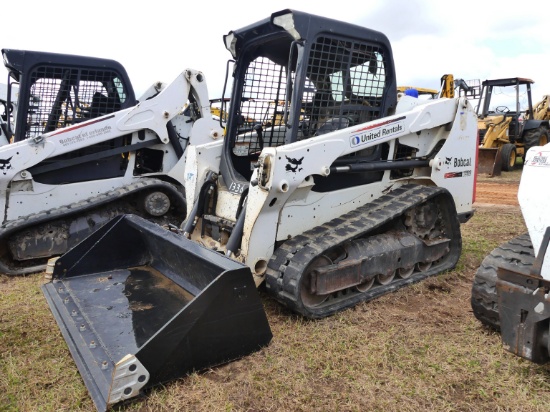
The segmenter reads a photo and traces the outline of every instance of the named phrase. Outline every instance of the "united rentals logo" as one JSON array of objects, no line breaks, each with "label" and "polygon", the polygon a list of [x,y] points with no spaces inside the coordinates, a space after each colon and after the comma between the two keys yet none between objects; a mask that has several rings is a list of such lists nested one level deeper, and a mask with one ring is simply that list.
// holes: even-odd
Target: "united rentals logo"
[{"label": "united rentals logo", "polygon": [[353,148],[362,145],[387,137],[400,133],[404,131],[403,121],[407,117],[401,117],[399,118],[376,124],[360,129],[354,132],[354,134],[350,139],[350,146]]}]

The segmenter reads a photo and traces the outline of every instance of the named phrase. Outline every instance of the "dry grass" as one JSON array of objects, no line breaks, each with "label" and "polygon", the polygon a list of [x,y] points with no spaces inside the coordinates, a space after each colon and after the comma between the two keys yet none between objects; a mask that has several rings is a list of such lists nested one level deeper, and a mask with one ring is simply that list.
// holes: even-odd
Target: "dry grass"
[{"label": "dry grass", "polygon": [[[199,374],[195,374],[150,391],[145,398],[117,408],[126,411],[181,411],[194,410],[233,411],[547,411],[550,407],[550,367],[532,364],[503,350],[499,335],[484,329],[472,314],[469,301],[472,278],[483,257],[497,245],[526,231],[518,209],[481,208],[463,228],[463,255],[455,270],[324,320],[308,321],[293,315],[266,296],[262,296],[274,337],[270,346],[241,360]],[[0,411],[65,411],[94,410],[91,401],[39,288],[44,278],[37,275],[23,278],[0,277]]]}]

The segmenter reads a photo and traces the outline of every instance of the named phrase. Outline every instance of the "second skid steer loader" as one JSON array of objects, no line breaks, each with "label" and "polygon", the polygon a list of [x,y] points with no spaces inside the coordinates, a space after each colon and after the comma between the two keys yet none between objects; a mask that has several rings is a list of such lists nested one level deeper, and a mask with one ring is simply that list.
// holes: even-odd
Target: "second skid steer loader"
[{"label": "second skid steer loader", "polygon": [[206,131],[204,143],[222,135],[222,128],[212,119],[205,78],[201,72],[187,71],[169,85],[157,82],[137,100],[125,69],[116,61],[91,57],[21,50],[3,49],[4,63],[10,74],[5,93],[0,131],[0,273],[14,275],[43,271],[48,258],[62,254],[110,219],[122,213],[134,213],[160,224],[179,224],[185,212],[184,175],[185,149],[190,138],[191,127],[197,120]]},{"label": "second skid steer loader", "polygon": [[477,135],[477,117],[467,100],[443,98],[423,101],[404,95],[398,103],[392,49],[386,36],[370,29],[293,10],[282,10],[263,20],[225,35],[223,39],[235,62],[225,138],[187,146],[184,175],[188,213],[179,230],[168,231],[134,215],[116,217],[56,261],[52,280],[43,290],[99,411],[164,381],[242,356],[268,344],[272,336],[254,286],[265,284],[267,292],[286,307],[307,318],[321,318],[454,268],[461,253],[460,224],[473,215]]}]

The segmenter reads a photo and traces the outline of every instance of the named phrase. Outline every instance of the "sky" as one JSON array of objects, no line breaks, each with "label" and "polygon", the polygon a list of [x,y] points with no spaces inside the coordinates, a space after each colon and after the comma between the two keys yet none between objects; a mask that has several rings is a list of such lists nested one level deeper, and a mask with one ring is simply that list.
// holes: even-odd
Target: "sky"
[{"label": "sky", "polygon": [[[223,43],[223,35],[269,17],[272,13],[288,8],[349,22],[380,31],[388,37],[392,45],[398,85],[404,85],[439,89],[441,75],[451,73],[456,78],[481,80],[508,77],[525,77],[536,81],[532,88],[534,103],[550,92],[550,37],[548,33],[547,13],[540,10],[542,0],[525,0],[512,6],[507,2],[488,0],[463,0],[450,6],[442,0],[367,0],[358,2],[326,0],[283,1],[277,4],[259,1],[153,1],[134,2],[97,0],[93,2],[48,0],[21,0],[6,2],[2,7],[3,20],[0,47],[94,56],[117,60],[126,68],[138,96],[156,81],[170,82],[188,67],[204,72],[211,98],[219,98],[222,94],[227,60],[231,57]],[[7,72],[2,65],[0,69],[0,83],[7,82]]]}]

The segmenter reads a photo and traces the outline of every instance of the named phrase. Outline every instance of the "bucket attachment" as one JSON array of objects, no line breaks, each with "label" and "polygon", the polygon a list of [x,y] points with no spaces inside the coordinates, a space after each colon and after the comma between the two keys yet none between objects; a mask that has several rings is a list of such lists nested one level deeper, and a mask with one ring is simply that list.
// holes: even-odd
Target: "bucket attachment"
[{"label": "bucket attachment", "polygon": [[113,219],[58,259],[55,264],[52,281],[42,286],[47,301],[98,411],[105,411],[113,404],[138,395],[142,390],[193,372],[241,358],[267,345],[273,337],[249,268],[146,220],[133,215],[124,215]]},{"label": "bucket attachment", "polygon": [[497,176],[501,175],[502,165],[501,147],[497,148],[479,148],[478,157],[478,174],[486,174],[490,176]]}]

